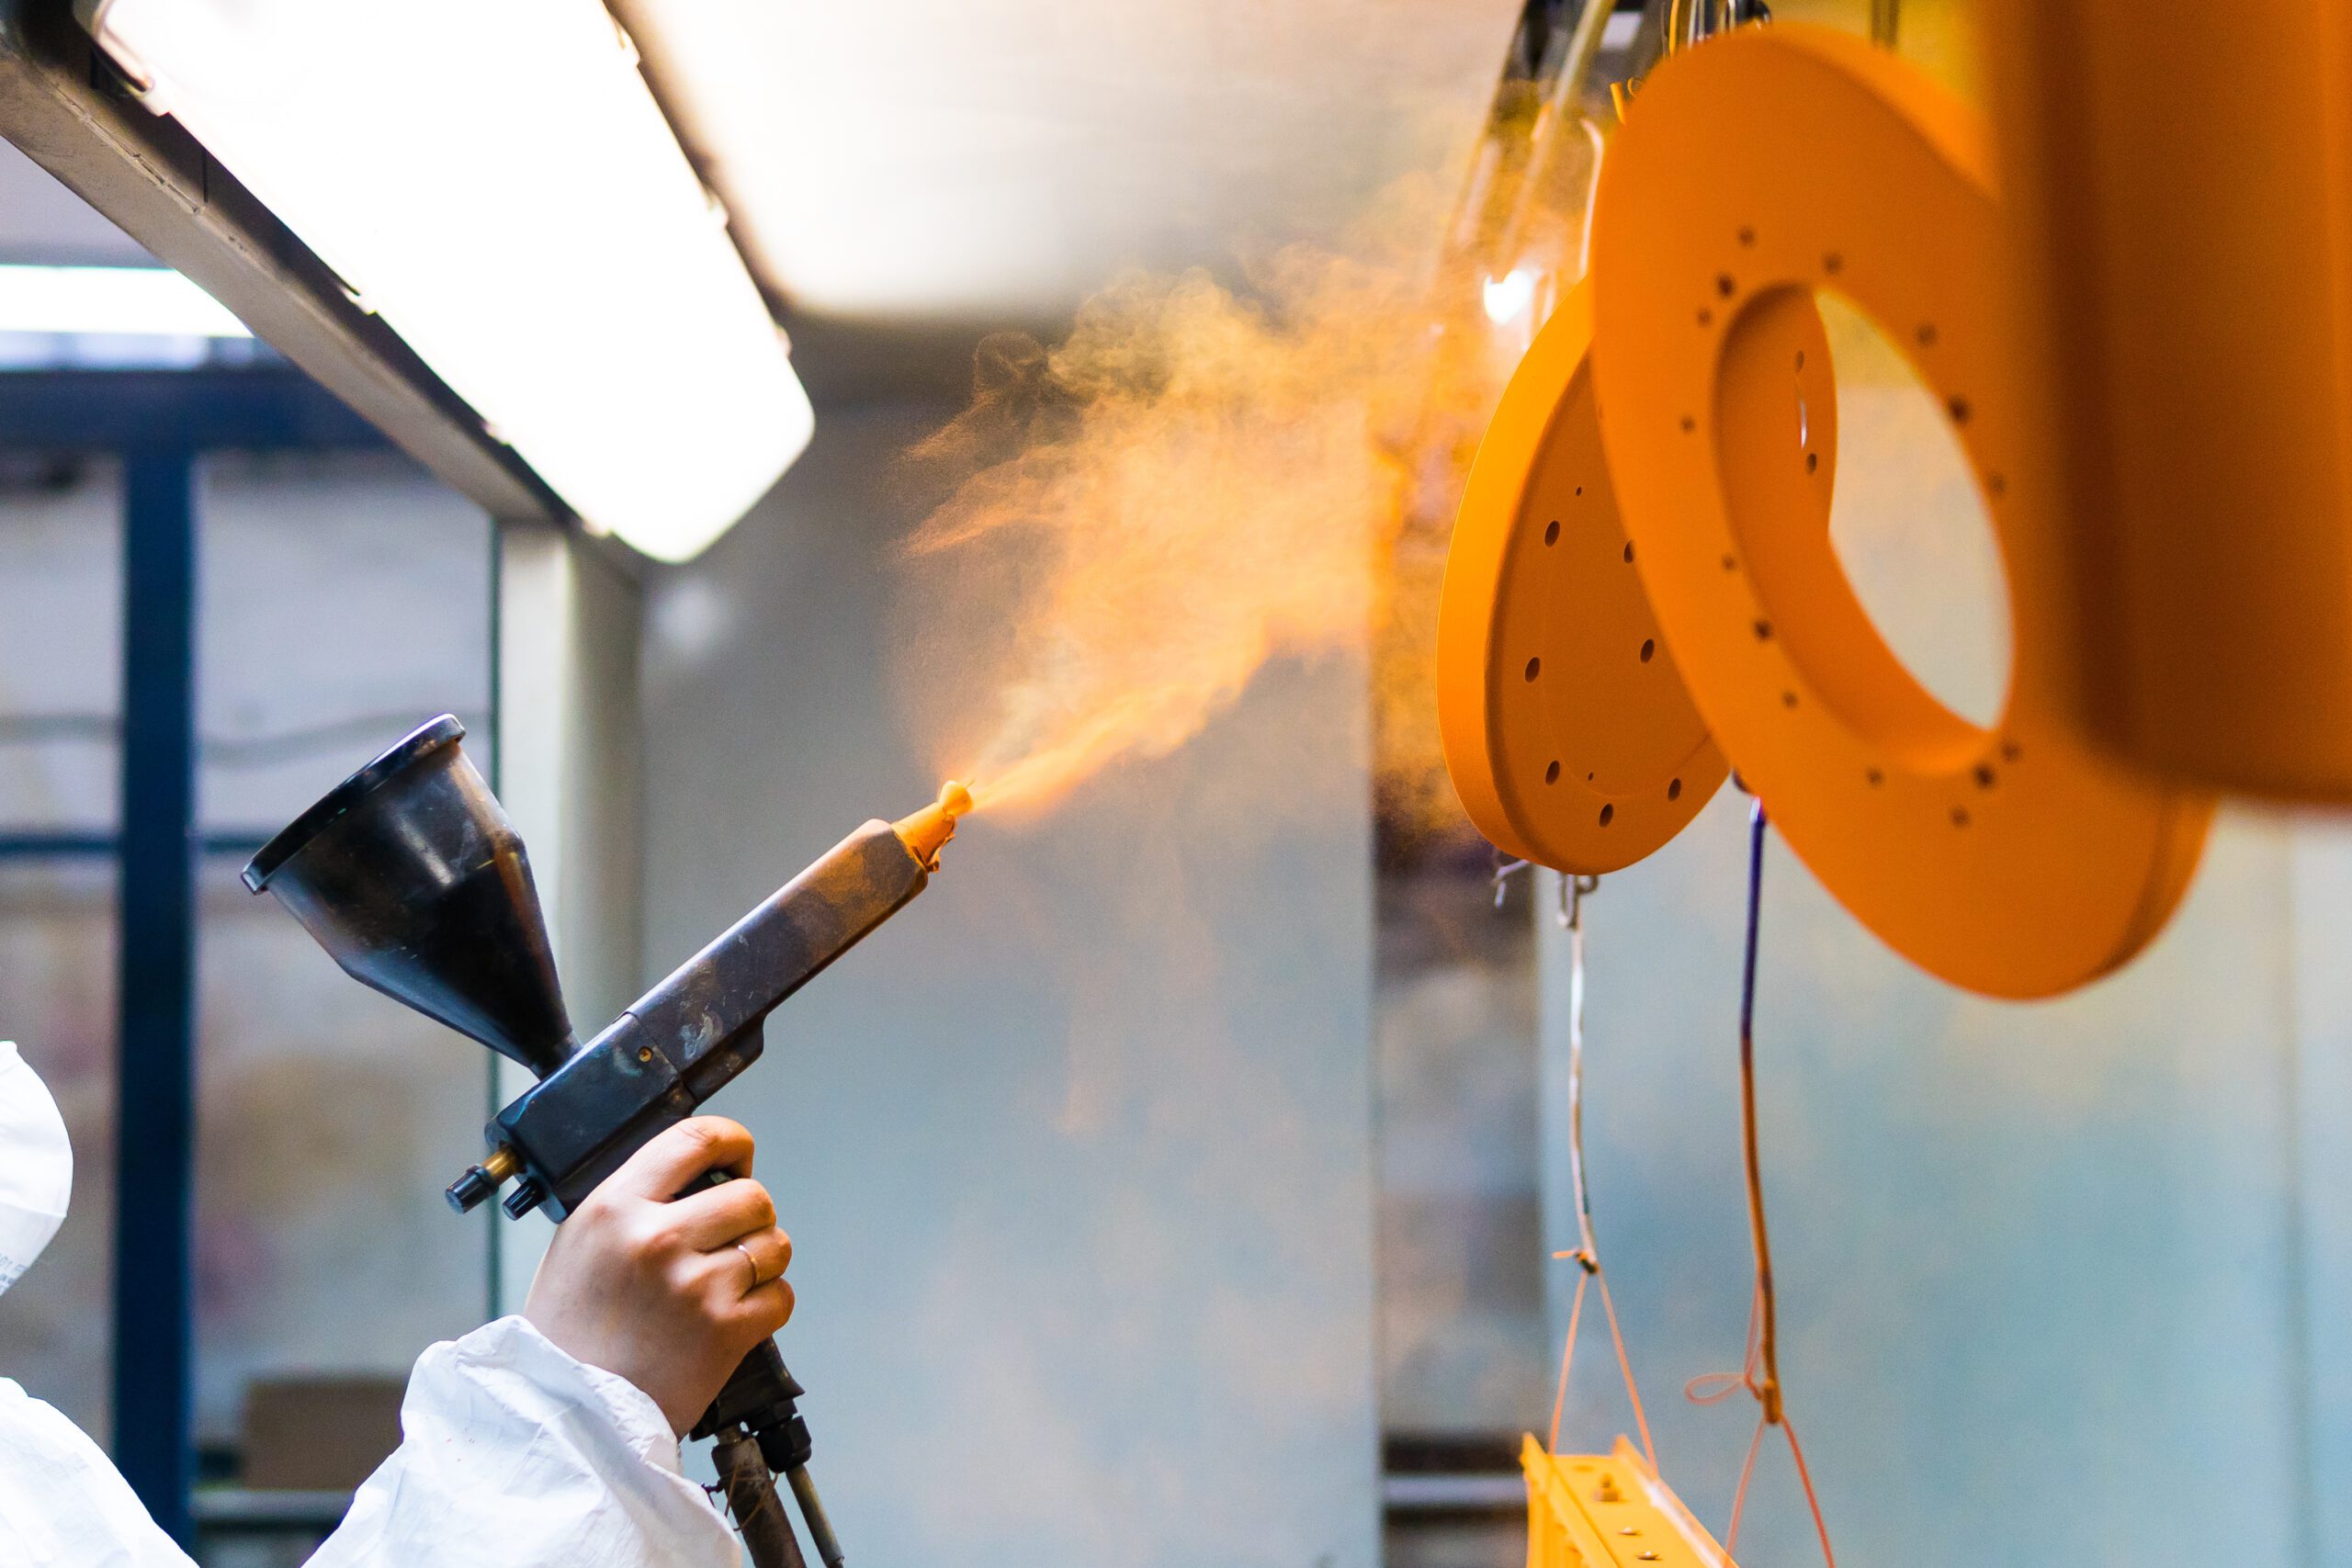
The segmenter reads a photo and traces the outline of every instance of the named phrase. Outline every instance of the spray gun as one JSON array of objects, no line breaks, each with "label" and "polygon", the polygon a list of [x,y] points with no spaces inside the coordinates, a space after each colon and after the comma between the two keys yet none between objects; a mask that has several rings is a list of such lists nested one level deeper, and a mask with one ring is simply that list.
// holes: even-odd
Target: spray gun
[{"label": "spray gun", "polygon": [[[447,1189],[452,1207],[469,1212],[511,1182],[502,1205],[514,1218],[541,1208],[557,1223],[650,1138],[687,1117],[761,1055],[765,1015],[923,889],[971,796],[951,783],[932,806],[896,823],[869,820],[640,998],[583,1046],[575,1042],[524,846],[481,776],[461,751],[462,725],[445,714],[403,739],[306,810],[256,854],[243,874],[249,889],[272,893],[349,975],[526,1066],[539,1080],[490,1122],[488,1155]],[[802,1568],[803,1560],[772,1479],[785,1475],[820,1558],[831,1568],[843,1561],[807,1470],[811,1446],[794,1382],[771,1339],[746,1357],[689,1436],[717,1438],[713,1455],[733,1514],[759,1568]]]}]

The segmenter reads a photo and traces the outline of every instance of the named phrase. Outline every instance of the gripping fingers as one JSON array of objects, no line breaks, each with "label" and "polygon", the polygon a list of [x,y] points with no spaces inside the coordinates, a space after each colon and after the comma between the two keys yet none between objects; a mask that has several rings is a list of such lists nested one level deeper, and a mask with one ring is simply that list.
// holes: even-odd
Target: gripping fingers
[{"label": "gripping fingers", "polygon": [[730,1311],[730,1316],[754,1340],[772,1336],[789,1321],[796,1306],[796,1294],[789,1281],[779,1279],[769,1281],[743,1297]]},{"label": "gripping fingers", "polygon": [[721,1243],[707,1250],[681,1258],[675,1266],[676,1289],[696,1295],[709,1312],[718,1316],[729,1315],[743,1300],[782,1278],[791,1260],[792,1246],[785,1233],[772,1226]]},{"label": "gripping fingers", "polygon": [[772,1225],[717,1247],[707,1255],[715,1264],[722,1299],[731,1300],[746,1296],[784,1276],[791,1260],[792,1246],[785,1233]]},{"label": "gripping fingers", "polygon": [[747,1128],[729,1118],[697,1115],[665,1130],[639,1148],[604,1185],[618,1193],[663,1201],[683,1190],[709,1171],[724,1169],[741,1177],[750,1175],[754,1143]]},{"label": "gripping fingers", "polygon": [[683,1243],[697,1251],[712,1251],[757,1232],[773,1228],[777,1218],[771,1195],[761,1183],[747,1179],[733,1180],[682,1197],[666,1206],[664,1217]]}]

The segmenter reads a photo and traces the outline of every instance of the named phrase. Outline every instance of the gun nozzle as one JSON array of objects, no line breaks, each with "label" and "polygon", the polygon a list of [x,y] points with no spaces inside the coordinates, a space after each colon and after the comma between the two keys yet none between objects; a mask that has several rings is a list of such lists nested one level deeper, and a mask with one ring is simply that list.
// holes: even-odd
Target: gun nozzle
[{"label": "gun nozzle", "polygon": [[926,869],[936,870],[940,850],[955,834],[956,819],[973,808],[973,798],[967,787],[952,779],[943,785],[934,803],[893,824],[893,829]]}]

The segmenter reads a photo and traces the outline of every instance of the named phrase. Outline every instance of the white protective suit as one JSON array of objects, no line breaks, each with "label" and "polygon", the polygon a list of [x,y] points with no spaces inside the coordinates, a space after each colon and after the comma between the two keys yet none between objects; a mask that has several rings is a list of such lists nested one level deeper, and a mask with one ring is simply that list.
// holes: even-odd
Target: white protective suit
[{"label": "white protective suit", "polygon": [[[519,1317],[507,1317],[424,1353],[402,1402],[403,1443],[359,1490],[345,1523],[311,1561],[311,1568],[738,1568],[741,1550],[707,1495],[680,1473],[678,1442],[653,1400],[622,1378],[575,1360]],[[189,1560],[154,1523],[98,1447],[57,1411],[0,1377],[0,1563],[11,1568],[190,1568]],[[28,1265],[62,1221],[72,1156],[53,1099],[10,1043],[0,1042],[0,1292]]]}]

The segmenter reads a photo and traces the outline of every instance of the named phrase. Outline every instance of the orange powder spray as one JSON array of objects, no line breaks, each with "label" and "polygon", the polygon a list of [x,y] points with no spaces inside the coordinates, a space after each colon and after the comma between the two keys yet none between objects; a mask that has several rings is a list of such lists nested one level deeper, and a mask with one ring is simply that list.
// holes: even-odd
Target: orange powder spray
[{"label": "orange powder spray", "polygon": [[[1457,812],[1442,775],[1429,682],[1436,592],[1460,479],[1509,371],[1560,277],[1500,270],[1449,230],[1448,213],[1425,181],[1401,183],[1341,246],[1290,245],[1248,268],[1245,288],[1227,288],[1203,273],[1126,276],[1086,303],[1058,345],[1008,333],[981,344],[970,406],[910,454],[917,472],[944,475],[953,490],[910,539],[910,555],[944,566],[930,577],[948,595],[967,572],[1011,578],[1012,611],[974,668],[998,693],[989,728],[971,750],[940,760],[971,784],[976,808],[1043,807],[1107,764],[1170,752],[1231,705],[1267,661],[1371,649],[1383,807],[1419,818]],[[1584,179],[1566,181],[1580,232]]]}]

